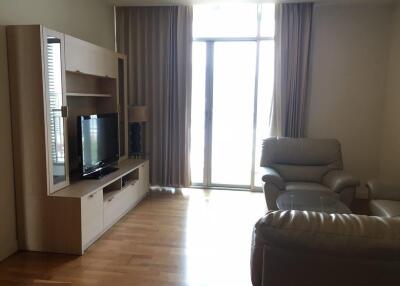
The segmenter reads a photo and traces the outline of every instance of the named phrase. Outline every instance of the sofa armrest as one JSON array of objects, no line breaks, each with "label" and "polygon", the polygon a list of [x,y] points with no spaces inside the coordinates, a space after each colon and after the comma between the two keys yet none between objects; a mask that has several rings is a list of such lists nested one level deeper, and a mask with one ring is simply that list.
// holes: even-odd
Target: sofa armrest
[{"label": "sofa armrest", "polygon": [[266,183],[271,183],[277,187],[278,189],[283,190],[285,189],[285,183],[281,176],[278,173],[278,172],[271,168],[265,167],[261,167],[263,175],[262,177],[262,181]]},{"label": "sofa armrest", "polygon": [[400,186],[398,189],[393,187],[390,187],[377,180],[370,180],[366,184],[372,198],[373,199],[391,200],[400,201]]},{"label": "sofa armrest", "polygon": [[360,184],[360,180],[351,175],[342,171],[336,170],[338,171],[331,171],[326,174],[323,178],[322,184],[336,192],[339,192],[346,188],[353,187],[358,187]]}]

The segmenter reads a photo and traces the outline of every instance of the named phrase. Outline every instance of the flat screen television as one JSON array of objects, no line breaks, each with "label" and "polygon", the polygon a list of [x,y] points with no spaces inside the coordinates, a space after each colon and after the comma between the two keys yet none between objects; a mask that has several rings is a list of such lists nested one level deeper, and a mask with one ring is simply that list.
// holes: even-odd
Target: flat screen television
[{"label": "flat screen television", "polygon": [[99,114],[79,116],[78,119],[78,129],[80,164],[81,176],[84,178],[99,178],[117,169],[112,166],[118,161],[119,157],[118,126],[118,113],[109,113],[107,114]]}]

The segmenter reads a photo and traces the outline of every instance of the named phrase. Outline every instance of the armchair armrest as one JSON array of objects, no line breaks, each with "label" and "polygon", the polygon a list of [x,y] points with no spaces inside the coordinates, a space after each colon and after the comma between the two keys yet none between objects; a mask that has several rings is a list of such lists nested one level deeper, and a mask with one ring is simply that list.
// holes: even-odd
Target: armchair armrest
[{"label": "armchair armrest", "polygon": [[271,168],[266,167],[262,167],[263,172],[262,181],[266,183],[271,183],[275,185],[278,189],[283,190],[285,189],[285,183],[281,176],[275,170]]},{"label": "armchair armrest", "polygon": [[339,192],[346,188],[351,187],[356,187],[360,185],[360,180],[351,175],[342,171],[337,170],[339,171],[331,171],[326,174],[323,178],[322,184],[336,192]]},{"label": "armchair armrest", "polygon": [[393,187],[390,187],[376,180],[369,180],[366,185],[372,197],[372,199],[393,200],[400,201],[400,187],[397,189]]}]

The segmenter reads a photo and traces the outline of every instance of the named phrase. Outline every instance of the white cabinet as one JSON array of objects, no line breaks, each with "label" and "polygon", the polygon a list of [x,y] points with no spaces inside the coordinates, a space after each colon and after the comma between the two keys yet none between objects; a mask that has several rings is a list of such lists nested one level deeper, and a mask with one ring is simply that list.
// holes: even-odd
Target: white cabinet
[{"label": "white cabinet", "polygon": [[98,235],[102,233],[103,229],[103,193],[102,188],[86,196],[81,198],[81,218],[82,238],[82,242],[83,248],[86,248],[88,244],[92,242]]},{"label": "white cabinet", "polygon": [[136,200],[134,185],[129,185],[119,192],[113,196],[109,197],[108,199],[104,201],[104,227],[107,228],[111,227],[114,223],[118,221],[134,204]]},{"label": "white cabinet", "polygon": [[117,78],[117,58],[116,54],[108,50],[87,42],[65,34],[65,47],[66,71],[75,72],[104,77]]}]

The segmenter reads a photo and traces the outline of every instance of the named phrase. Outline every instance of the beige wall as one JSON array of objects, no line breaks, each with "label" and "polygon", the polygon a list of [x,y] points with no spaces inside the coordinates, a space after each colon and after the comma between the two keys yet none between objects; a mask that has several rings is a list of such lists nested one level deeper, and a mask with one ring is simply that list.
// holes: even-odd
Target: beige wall
[{"label": "beige wall", "polygon": [[[50,28],[73,35],[80,38],[110,49],[114,50],[114,40],[113,9],[111,4],[105,0],[1,0],[0,5],[0,25],[21,24],[42,24]],[[15,214],[13,180],[13,172],[10,117],[6,52],[6,46],[4,29],[0,29],[0,36],[0,148],[0,260],[1,260],[14,252],[17,248],[15,226]]]},{"label": "beige wall", "polygon": [[319,4],[315,5],[313,23],[313,36],[311,50],[311,65],[309,91],[309,117],[307,123],[307,135],[311,137],[323,137],[340,139],[342,146],[345,168],[364,180],[378,175],[379,169],[379,152],[383,102],[385,90],[387,59],[393,4]]},{"label": "beige wall", "polygon": [[114,34],[113,11],[112,4],[107,0],[13,0],[1,0],[0,5],[0,25],[25,24],[42,24],[48,27],[77,37],[107,48],[114,50]]},{"label": "beige wall", "polygon": [[380,179],[389,185],[400,186],[400,178],[399,174],[400,170],[400,4],[398,4],[394,12],[392,36],[389,54],[389,60],[387,72],[386,99],[385,99],[383,113],[383,126],[381,144]]}]

